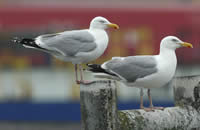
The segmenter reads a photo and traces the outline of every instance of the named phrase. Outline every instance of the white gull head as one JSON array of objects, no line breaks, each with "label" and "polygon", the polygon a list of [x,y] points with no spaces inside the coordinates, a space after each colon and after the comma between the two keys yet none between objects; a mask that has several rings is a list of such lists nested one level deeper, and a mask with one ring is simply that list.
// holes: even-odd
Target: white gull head
[{"label": "white gull head", "polygon": [[161,42],[160,47],[161,49],[165,49],[176,50],[177,48],[184,47],[193,48],[192,44],[185,42],[182,41],[178,38],[174,36],[168,36],[164,38],[163,38]]},{"label": "white gull head", "polygon": [[118,25],[110,22],[105,18],[100,16],[94,18],[93,19],[90,24],[90,29],[106,29],[110,27],[113,28],[117,29],[120,27]]}]

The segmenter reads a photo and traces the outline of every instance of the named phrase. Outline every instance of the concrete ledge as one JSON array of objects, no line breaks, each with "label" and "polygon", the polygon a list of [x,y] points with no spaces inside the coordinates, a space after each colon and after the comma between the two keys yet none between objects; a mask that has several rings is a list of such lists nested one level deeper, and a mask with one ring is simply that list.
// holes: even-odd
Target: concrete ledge
[{"label": "concrete ledge", "polygon": [[92,83],[87,85],[81,84],[80,89],[81,98],[80,101],[81,102],[82,130],[164,130],[181,130],[200,129],[200,83],[199,85],[200,80],[200,76],[191,76],[187,77],[179,77],[175,78],[169,83],[170,87],[174,87],[174,94],[175,100],[177,107],[165,108],[165,110],[156,110],[153,112],[147,112],[143,110],[132,110],[118,111],[116,106],[117,102],[117,98],[116,85],[114,81],[104,80],[96,81]]}]

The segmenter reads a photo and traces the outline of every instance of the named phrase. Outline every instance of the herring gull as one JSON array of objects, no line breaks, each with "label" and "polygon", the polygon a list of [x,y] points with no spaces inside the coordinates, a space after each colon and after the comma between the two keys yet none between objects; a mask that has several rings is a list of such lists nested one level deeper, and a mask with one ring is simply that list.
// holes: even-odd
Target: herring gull
[{"label": "herring gull", "polygon": [[[174,36],[168,36],[164,38],[163,38],[160,45],[160,53],[157,55],[142,55],[138,56],[118,57],[114,57],[110,60],[105,62],[101,65],[93,64],[89,64],[88,66],[88,70],[94,72],[95,76],[101,78],[109,78],[121,81],[123,83],[127,86],[141,88],[140,97],[140,108],[143,109],[147,110],[160,109],[165,109],[161,107],[154,107],[152,101],[150,91],[151,88],[158,88],[163,86],[169,82],[173,77],[174,76],[177,64],[177,60],[176,56],[175,51],[177,48],[184,47],[193,48],[192,44],[185,42],[181,41],[181,40]],[[143,88],[147,88],[148,90],[147,89],[148,98],[150,103],[150,107],[148,108],[144,108],[143,103]]]},{"label": "herring gull", "polygon": [[[83,79],[81,62],[82,63],[87,63],[96,59],[102,55],[107,47],[109,39],[105,29],[109,28],[109,27],[117,29],[119,28],[119,26],[110,22],[105,18],[100,16],[93,18],[90,24],[90,25],[89,29],[66,31],[60,33],[50,34],[41,35],[35,38],[22,38],[24,39],[16,38],[12,39],[15,43],[19,43],[23,45],[24,47],[28,48],[32,48],[47,52],[51,54],[62,61],[71,62],[75,65],[76,81],[78,84],[86,82]],[[80,79],[81,80],[78,80],[78,67],[79,65]]]}]

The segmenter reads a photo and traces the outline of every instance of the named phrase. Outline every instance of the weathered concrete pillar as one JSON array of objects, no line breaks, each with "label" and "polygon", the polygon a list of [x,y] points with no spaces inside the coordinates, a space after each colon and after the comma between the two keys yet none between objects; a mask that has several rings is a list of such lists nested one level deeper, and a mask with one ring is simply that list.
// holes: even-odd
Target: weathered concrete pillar
[{"label": "weathered concrete pillar", "polygon": [[174,92],[175,102],[177,106],[187,106],[187,105],[195,107],[197,109],[199,109],[200,105],[200,76],[189,76],[185,77],[178,77],[175,79],[174,80],[172,85],[174,88]]},{"label": "weathered concrete pillar", "polygon": [[107,80],[105,81],[97,81],[93,83],[87,85],[81,84],[80,88],[81,92],[80,93],[81,111],[82,121],[81,119],[82,126],[82,130],[165,130],[188,130],[192,129],[196,130],[200,129],[200,83],[199,85],[200,80],[200,76],[193,76],[189,77],[181,77],[175,78],[169,83],[170,87],[174,87],[174,95],[175,99],[176,107],[166,108],[162,111],[163,110],[156,110],[151,112],[147,112],[143,110],[133,110],[117,111],[116,102],[116,91],[115,82]]},{"label": "weathered concrete pillar", "polygon": [[174,88],[174,92],[175,102],[177,106],[177,107],[166,108],[164,111],[158,110],[157,110],[153,112],[146,112],[143,110],[132,110],[120,111],[118,112],[120,130],[165,130],[163,129],[170,130],[183,130],[200,129],[200,109],[199,111],[200,105],[200,86],[198,87],[200,79],[200,76],[193,76],[189,77],[182,77],[174,78],[169,85]]},{"label": "weathered concrete pillar", "polygon": [[102,81],[96,81],[92,83],[87,85],[81,84],[80,87],[80,94],[81,114],[81,120],[82,130],[117,130],[117,119],[118,119],[116,103],[116,89],[114,81],[106,80]]}]

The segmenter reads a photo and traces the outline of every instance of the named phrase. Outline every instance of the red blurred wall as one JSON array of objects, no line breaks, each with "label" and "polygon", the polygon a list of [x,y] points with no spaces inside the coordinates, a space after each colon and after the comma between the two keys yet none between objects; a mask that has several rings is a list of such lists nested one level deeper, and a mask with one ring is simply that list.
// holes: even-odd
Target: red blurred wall
[{"label": "red blurred wall", "polygon": [[[164,37],[168,35],[174,35],[178,37],[184,41],[190,42],[194,45],[193,49],[186,48],[182,48],[177,50],[178,58],[178,62],[184,64],[192,64],[200,63],[200,9],[192,8],[187,9],[183,8],[170,8],[172,9],[160,8],[155,9],[151,8],[119,8],[72,8],[68,7],[64,8],[30,8],[26,7],[18,8],[11,7],[9,8],[0,8],[0,27],[1,31],[6,30],[15,31],[19,31],[24,29],[39,30],[40,28],[44,28],[55,23],[58,24],[63,25],[67,28],[69,24],[73,28],[87,28],[91,19],[96,16],[103,16],[120,26],[120,30],[109,30],[110,39],[110,43],[108,48],[106,52],[103,57],[105,57],[99,62],[102,62],[114,56],[123,56],[139,54],[157,54],[159,51],[159,46],[160,40]],[[64,28],[62,31],[66,30]]]}]

